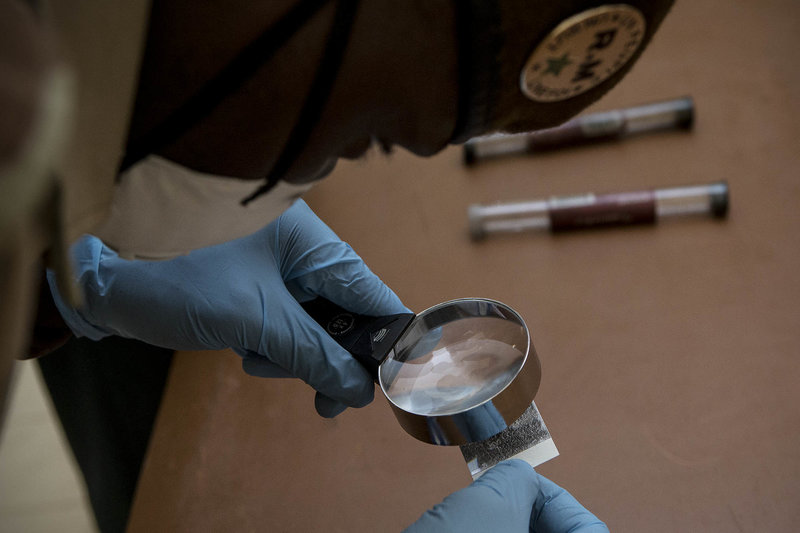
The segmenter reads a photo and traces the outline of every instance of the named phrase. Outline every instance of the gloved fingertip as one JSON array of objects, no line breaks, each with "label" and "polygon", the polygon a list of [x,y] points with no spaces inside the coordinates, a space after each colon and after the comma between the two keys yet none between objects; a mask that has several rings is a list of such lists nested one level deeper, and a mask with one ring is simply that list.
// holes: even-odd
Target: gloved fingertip
[{"label": "gloved fingertip", "polygon": [[521,459],[510,459],[503,461],[496,466],[506,465],[505,468],[513,468],[517,470],[522,471],[529,473],[532,478],[539,477],[532,465],[526,461]]},{"label": "gloved fingertip", "polygon": [[477,480],[491,484],[516,484],[520,487],[524,487],[524,491],[529,491],[532,495],[538,488],[538,475],[530,464],[523,460],[519,459],[510,459],[499,463],[492,468]]},{"label": "gloved fingertip", "polygon": [[568,491],[547,478],[537,473],[538,494],[531,513],[531,530],[542,531],[554,531],[561,530],[565,531],[608,532],[609,530],[605,523],[600,520],[572,496]]},{"label": "gloved fingertip", "polygon": [[346,405],[340,402],[318,392],[315,394],[315,409],[319,415],[325,418],[333,418],[342,413],[347,407]]}]

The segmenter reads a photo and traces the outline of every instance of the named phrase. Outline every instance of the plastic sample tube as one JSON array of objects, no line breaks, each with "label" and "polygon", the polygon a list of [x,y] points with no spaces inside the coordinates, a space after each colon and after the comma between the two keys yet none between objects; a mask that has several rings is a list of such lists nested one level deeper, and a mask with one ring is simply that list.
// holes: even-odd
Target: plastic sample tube
[{"label": "plastic sample tube", "polygon": [[727,215],[729,200],[728,186],[724,181],[716,183],[630,192],[621,192],[598,195],[592,194],[492,205],[473,205],[467,210],[471,237],[477,240],[494,233],[517,232],[528,230],[548,230],[555,232],[605,226],[637,224],[653,224],[663,217],[695,215],[709,215],[721,219]]},{"label": "plastic sample tube", "polygon": [[694,109],[693,100],[689,96],[623,109],[594,113],[574,118],[559,126],[530,133],[507,135],[501,134],[469,140],[464,146],[464,163],[470,166],[481,160],[500,156],[547,151],[567,147],[598,142],[617,140],[628,136],[648,132],[678,129],[690,130],[694,120]]}]

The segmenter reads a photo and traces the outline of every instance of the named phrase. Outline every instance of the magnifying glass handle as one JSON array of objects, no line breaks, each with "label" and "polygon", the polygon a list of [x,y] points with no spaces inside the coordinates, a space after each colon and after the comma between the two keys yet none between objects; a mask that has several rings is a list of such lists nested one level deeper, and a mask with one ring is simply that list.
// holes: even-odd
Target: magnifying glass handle
[{"label": "magnifying glass handle", "polygon": [[415,316],[412,312],[377,317],[362,315],[350,312],[323,298],[319,298],[300,304],[308,314],[325,329],[327,333],[358,360],[370,373],[375,381],[378,376],[378,368]]}]

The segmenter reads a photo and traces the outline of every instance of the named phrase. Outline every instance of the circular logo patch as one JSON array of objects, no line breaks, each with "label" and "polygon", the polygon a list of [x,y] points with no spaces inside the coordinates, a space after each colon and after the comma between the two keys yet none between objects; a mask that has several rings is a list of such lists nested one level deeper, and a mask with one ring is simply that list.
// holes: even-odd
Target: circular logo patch
[{"label": "circular logo patch", "polygon": [[563,21],[539,44],[527,60],[520,77],[521,89],[526,96],[537,102],[555,102],[567,99],[588,91],[610,77],[628,62],[641,45],[645,33],[646,21],[641,12],[634,7],[620,4],[599,7],[582,12]]},{"label": "circular logo patch", "polygon": [[337,315],[331,319],[327,325],[326,330],[330,335],[335,336],[344,334],[350,331],[353,327],[355,323],[355,319],[352,314],[345,313]]}]

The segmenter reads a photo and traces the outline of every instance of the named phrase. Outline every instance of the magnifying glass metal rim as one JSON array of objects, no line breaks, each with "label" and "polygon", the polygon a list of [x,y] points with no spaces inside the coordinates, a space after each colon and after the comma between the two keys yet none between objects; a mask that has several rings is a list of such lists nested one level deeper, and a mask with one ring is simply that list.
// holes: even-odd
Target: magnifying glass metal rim
[{"label": "magnifying glass metal rim", "polygon": [[[387,391],[379,369],[378,382],[384,395],[387,399],[401,425],[409,434],[422,441],[435,444],[458,445],[475,441],[463,431],[463,420],[473,414],[478,415],[478,411],[487,408],[490,402],[493,414],[501,416],[507,426],[518,419],[531,404],[538,389],[541,378],[541,368],[539,360],[532,343],[530,331],[522,317],[514,309],[499,301],[483,298],[461,298],[440,303],[425,310],[417,315],[395,345],[400,345],[404,342],[411,344],[415,341],[406,337],[415,331],[414,326],[424,322],[425,318],[448,308],[472,306],[489,310],[501,310],[506,316],[493,315],[517,323],[525,334],[526,340],[523,363],[514,376],[498,391],[490,398],[484,400],[468,409],[450,413],[432,414],[413,412],[397,405]],[[494,316],[489,314],[470,314],[467,309],[463,314],[463,318]],[[429,330],[445,323],[438,323],[427,324]],[[393,357],[394,348],[387,358]]]}]

